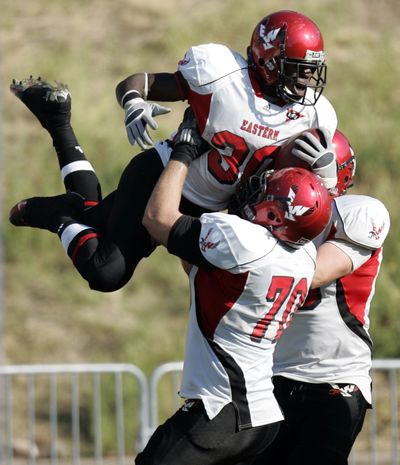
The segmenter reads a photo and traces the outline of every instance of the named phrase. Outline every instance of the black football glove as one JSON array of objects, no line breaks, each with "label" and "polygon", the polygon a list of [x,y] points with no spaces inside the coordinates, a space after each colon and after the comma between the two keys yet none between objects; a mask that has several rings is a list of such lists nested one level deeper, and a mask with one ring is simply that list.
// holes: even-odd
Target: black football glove
[{"label": "black football glove", "polygon": [[192,161],[197,158],[203,153],[211,147],[208,144],[200,135],[197,128],[197,124],[194,113],[190,107],[185,110],[183,119],[174,138],[174,148],[169,159],[180,161],[189,166]]}]

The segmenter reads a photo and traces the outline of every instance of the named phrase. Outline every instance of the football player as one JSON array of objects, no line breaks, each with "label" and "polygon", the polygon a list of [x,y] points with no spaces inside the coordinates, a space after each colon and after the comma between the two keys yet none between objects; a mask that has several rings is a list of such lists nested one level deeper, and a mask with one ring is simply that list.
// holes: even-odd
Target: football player
[{"label": "football player", "polygon": [[[280,11],[264,17],[254,29],[246,58],[222,45],[208,44],[190,48],[175,73],[135,74],[120,83],[116,90],[118,100],[125,110],[125,121],[130,141],[146,148],[151,142],[146,127],[156,125],[153,117],[166,112],[166,108],[147,100],[169,101],[188,100],[194,112],[200,134],[209,145],[204,155],[192,163],[184,186],[181,207],[182,212],[197,216],[205,211],[218,211],[225,208],[239,181],[258,171],[286,139],[304,129],[319,126],[326,127],[324,149],[331,153],[331,138],[336,128],[337,119],[333,107],[321,93],[326,83],[326,65],[322,34],[314,22],[302,14],[291,11]],[[86,209],[101,200],[100,186],[94,171],[78,142],[70,123],[71,96],[65,86],[52,87],[44,81],[30,79],[11,84],[11,89],[36,116],[52,137],[66,189],[83,197],[69,193],[54,199],[32,199],[18,203],[11,213],[12,224],[42,227],[59,233],[64,248],[80,273],[93,289],[106,292],[118,289],[128,282],[140,260],[153,252],[155,244],[141,222],[147,201],[171,153],[171,141],[162,141],[133,158],[122,174],[117,190],[92,209]],[[331,176],[325,176],[327,188],[336,186]],[[65,211],[60,219],[60,203]],[[330,167],[336,171],[334,160]]]},{"label": "football player", "polygon": [[[355,170],[355,159],[353,150],[347,139],[340,131],[336,131],[333,141],[338,165],[337,197],[334,201],[332,218],[327,228],[314,242],[318,249],[316,270],[312,283],[312,290],[278,343],[274,355],[274,393],[282,409],[285,419],[272,446],[255,460],[254,465],[277,463],[288,465],[303,463],[310,465],[347,465],[350,452],[356,438],[362,427],[367,409],[372,405],[370,369],[372,358],[372,343],[369,333],[369,311],[382,259],[382,246],[390,228],[390,218],[387,210],[380,200],[364,195],[343,195],[352,183]],[[298,160],[283,147],[277,165],[298,165]]]},{"label": "football player", "polygon": [[186,351],[180,396],[185,399],[184,406],[155,431],[145,448],[136,458],[136,465],[165,464],[225,464],[243,460],[251,460],[259,451],[268,446],[275,436],[282,418],[281,412],[272,392],[272,359],[275,343],[288,325],[293,314],[305,299],[314,271],[316,250],[311,240],[325,228],[331,218],[331,199],[320,178],[304,168],[287,168],[253,177],[247,198],[243,197],[238,209],[239,216],[223,213],[206,213],[197,218],[182,214],[179,209],[183,187],[190,163],[199,153],[194,146],[178,142],[151,196],[144,215],[143,223],[151,235],[171,253],[194,265],[190,273],[191,304],[186,343]]}]

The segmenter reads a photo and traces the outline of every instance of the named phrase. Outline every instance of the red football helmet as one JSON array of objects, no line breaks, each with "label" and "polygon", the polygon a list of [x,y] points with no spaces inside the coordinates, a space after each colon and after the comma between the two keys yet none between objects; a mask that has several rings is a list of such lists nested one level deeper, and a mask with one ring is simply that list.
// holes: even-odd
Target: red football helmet
[{"label": "red football helmet", "polygon": [[320,234],[330,221],[331,213],[331,199],[327,190],[317,176],[311,172],[302,168],[295,168],[291,167],[271,172],[265,171],[260,176],[254,175],[240,186],[229,208],[229,212],[267,228],[276,237],[280,240],[291,245],[300,246],[310,241]]},{"label": "red football helmet", "polygon": [[[294,11],[282,10],[264,17],[257,25],[253,33],[248,51],[249,65],[255,70],[262,82],[269,86],[276,86],[278,95],[286,102],[296,102],[306,105],[312,105],[316,103],[326,84],[326,71],[324,46],[322,34],[318,27],[310,18]],[[313,97],[306,91],[308,88],[313,92]]]},{"label": "red football helmet", "polygon": [[[355,154],[349,141],[345,135],[337,129],[332,139],[332,143],[335,149],[335,153],[337,166],[337,177],[336,192],[330,194],[335,197],[345,194],[348,188],[353,185],[353,178],[355,174],[356,164]],[[298,158],[291,153],[295,145],[295,141],[305,132],[310,132],[322,142],[323,136],[318,128],[311,128],[293,136],[282,145],[275,156],[274,169],[280,169],[288,167],[300,167],[311,170],[310,165],[306,162]]]},{"label": "red football helmet", "polygon": [[332,140],[335,151],[336,161],[338,169],[337,174],[338,180],[336,186],[338,196],[345,194],[348,188],[352,186],[356,168],[356,160],[355,153],[347,137],[340,131],[336,130]]}]

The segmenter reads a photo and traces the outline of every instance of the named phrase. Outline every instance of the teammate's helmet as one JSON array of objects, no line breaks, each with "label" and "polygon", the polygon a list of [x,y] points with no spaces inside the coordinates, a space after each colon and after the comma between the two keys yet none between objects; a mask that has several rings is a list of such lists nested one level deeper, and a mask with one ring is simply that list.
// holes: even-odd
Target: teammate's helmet
[{"label": "teammate's helmet", "polygon": [[336,130],[332,140],[335,151],[337,165],[338,169],[337,174],[337,183],[336,187],[338,196],[345,194],[348,188],[352,186],[356,168],[356,160],[355,153],[347,137],[340,131]]},{"label": "teammate's helmet", "polygon": [[[356,167],[356,160],[354,151],[347,137],[341,131],[336,130],[332,139],[333,147],[334,145],[337,167],[337,179],[336,190],[330,190],[331,196],[336,197],[345,194],[348,188],[352,186]],[[276,154],[274,164],[274,169],[280,169],[288,167],[300,167],[311,170],[310,164],[298,158],[292,154],[292,150],[296,145],[295,141],[305,132],[309,132],[322,142],[324,138],[322,134],[318,128],[311,128],[293,136],[284,143]]]},{"label": "teammate's helmet", "polygon": [[310,241],[320,234],[330,221],[331,213],[331,199],[327,190],[318,177],[311,172],[302,168],[287,168],[274,171],[266,171],[259,176],[255,175],[251,177],[239,187],[229,208],[229,212],[267,228],[276,237],[280,240],[291,245],[300,246]]},{"label": "teammate's helmet", "polygon": [[[269,86],[276,86],[278,94],[285,102],[298,102],[304,105],[313,105],[318,99],[326,84],[326,71],[324,46],[322,34],[318,27],[310,18],[294,11],[282,10],[264,17],[256,26],[252,36],[249,48],[249,65],[255,70],[262,82]],[[313,74],[310,80],[303,78],[305,69],[310,69]]]}]

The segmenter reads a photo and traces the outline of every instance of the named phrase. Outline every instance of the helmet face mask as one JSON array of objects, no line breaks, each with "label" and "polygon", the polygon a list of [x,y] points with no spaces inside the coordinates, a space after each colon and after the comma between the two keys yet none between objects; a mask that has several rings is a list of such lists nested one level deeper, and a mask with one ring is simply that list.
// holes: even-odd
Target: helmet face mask
[{"label": "helmet face mask", "polygon": [[245,181],[239,184],[229,204],[228,209],[230,214],[235,214],[252,222],[255,214],[250,205],[257,203],[258,199],[264,195],[267,187],[267,179],[273,172],[272,170],[263,172],[259,175],[252,175]]},{"label": "helmet face mask", "polygon": [[311,172],[302,168],[286,168],[281,170],[264,172],[259,176],[252,176],[239,187],[229,208],[229,212],[266,228],[278,239],[291,246],[298,247],[310,241],[320,234],[329,222],[331,214],[331,202],[328,192],[319,179]]},{"label": "helmet face mask", "polygon": [[249,49],[249,65],[256,73],[264,86],[276,88],[276,94],[286,102],[294,102],[306,105],[312,105],[316,103],[326,84],[326,77],[327,69],[325,63],[325,54],[323,48],[323,40],[322,35],[316,24],[307,17],[297,12],[282,10],[267,16],[260,21],[253,32]]},{"label": "helmet face mask", "polygon": [[[326,84],[326,79],[327,69],[325,64],[316,65],[309,62],[285,59],[280,61],[281,69],[277,86],[277,90],[282,99],[288,102],[299,103],[305,105],[315,104],[322,92]],[[309,89],[313,92],[313,96],[312,100],[308,100],[307,90]]]},{"label": "helmet face mask", "polygon": [[338,179],[337,188],[338,192],[336,196],[343,195],[347,192],[347,189],[353,187],[353,178],[355,173],[356,165],[356,160],[353,154],[352,158],[346,161],[340,165],[338,165]]}]

